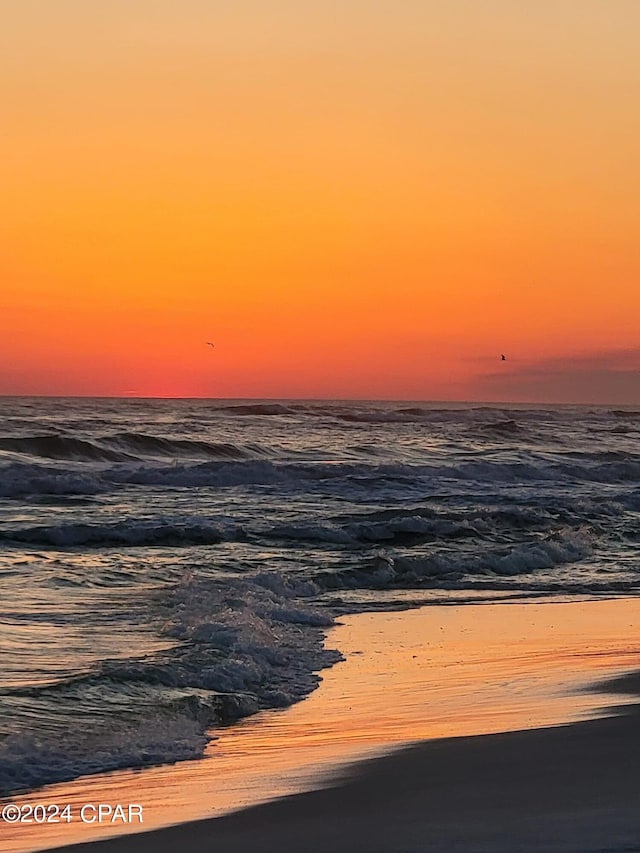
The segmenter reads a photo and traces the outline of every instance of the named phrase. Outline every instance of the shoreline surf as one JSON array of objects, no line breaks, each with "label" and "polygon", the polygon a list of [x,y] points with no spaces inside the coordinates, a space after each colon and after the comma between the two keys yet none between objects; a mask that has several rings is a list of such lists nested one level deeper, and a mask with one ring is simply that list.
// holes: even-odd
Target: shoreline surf
[{"label": "shoreline surf", "polygon": [[[49,787],[19,799],[30,802],[140,802],[145,806],[144,836],[156,826],[222,814],[277,796],[287,796],[303,790],[339,785],[345,774],[360,773],[358,762],[428,738],[433,744],[453,735],[456,739],[516,729],[548,727],[602,713],[619,702],[619,690],[628,690],[628,681],[610,682],[637,667],[640,603],[635,599],[614,599],[606,601],[571,601],[432,606],[406,611],[363,614],[346,618],[340,626],[330,629],[326,644],[343,650],[346,660],[325,671],[320,688],[302,702],[286,710],[265,712],[217,733],[205,759],[135,772],[119,772]],[[22,828],[0,837],[0,850],[26,850],[97,839],[108,831],[132,831],[126,827],[82,827],[72,824],[66,827]]]}]

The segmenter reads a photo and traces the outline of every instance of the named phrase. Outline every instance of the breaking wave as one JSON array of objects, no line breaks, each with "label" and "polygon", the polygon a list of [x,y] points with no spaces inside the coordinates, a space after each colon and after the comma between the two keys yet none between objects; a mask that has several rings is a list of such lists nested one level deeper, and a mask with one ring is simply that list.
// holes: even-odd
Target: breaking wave
[{"label": "breaking wave", "polygon": [[261,454],[261,450],[256,446],[244,448],[231,443],[219,443],[190,439],[159,437],[144,434],[123,432],[97,438],[90,441],[57,434],[51,434],[0,438],[0,451],[16,454],[55,460],[66,460],[78,462],[129,462],[140,457],[180,458],[243,459]]},{"label": "breaking wave", "polygon": [[440,584],[444,581],[461,581],[464,577],[513,576],[528,574],[541,570],[548,570],[560,565],[581,560],[593,553],[591,542],[587,534],[569,532],[542,538],[520,545],[492,549],[470,554],[441,551],[425,555],[406,555],[395,557],[384,554],[376,555],[368,565],[326,572],[316,580],[323,588],[333,590],[363,588],[420,588],[427,584]]},{"label": "breaking wave", "polygon": [[[3,691],[10,715],[0,726],[0,796],[94,772],[165,763],[200,757],[210,730],[266,708],[286,707],[311,692],[319,683],[317,672],[341,659],[340,653],[323,647],[324,629],[333,623],[330,615],[305,601],[315,587],[283,577],[271,575],[247,581],[228,579],[222,582],[187,579],[156,603],[165,614],[164,634],[175,641],[174,647],[151,658],[107,661],[88,674],[42,686]],[[75,712],[81,702],[83,713],[79,718]]]},{"label": "breaking wave", "polygon": [[252,458],[243,461],[239,458],[244,451],[226,445],[210,451],[218,455],[214,461],[173,461],[171,465],[162,464],[161,460],[145,464],[140,462],[112,465],[65,467],[17,461],[0,465],[0,498],[44,494],[94,495],[124,485],[184,488],[208,487],[215,488],[261,485],[284,485],[293,488],[313,490],[321,481],[341,483],[346,490],[390,482],[431,489],[447,481],[459,481],[489,485],[550,482],[563,483],[577,482],[610,484],[640,482],[640,455],[635,453],[557,454],[552,458],[537,458],[531,453],[528,458],[494,461],[485,457],[451,464],[423,463],[337,462],[333,463],[277,461]]},{"label": "breaking wave", "polygon": [[0,438],[0,449],[11,453],[57,460],[68,460],[92,462],[117,462],[126,461],[132,458],[129,454],[102,447],[93,442],[54,434],[20,437],[8,437]]}]

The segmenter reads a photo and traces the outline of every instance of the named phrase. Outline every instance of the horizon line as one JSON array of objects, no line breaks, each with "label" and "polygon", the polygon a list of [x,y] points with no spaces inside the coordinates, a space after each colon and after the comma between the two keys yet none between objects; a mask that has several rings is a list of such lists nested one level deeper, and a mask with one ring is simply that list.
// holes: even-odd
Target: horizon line
[{"label": "horizon line", "polygon": [[430,405],[459,405],[496,406],[548,406],[615,407],[629,407],[640,406],[640,401],[623,403],[608,401],[604,402],[531,400],[526,401],[471,399],[437,399],[374,397],[306,397],[301,396],[287,397],[222,397],[191,395],[183,396],[176,395],[166,396],[149,395],[83,394],[8,394],[0,393],[0,399],[90,400],[138,400],[161,401],[185,401],[189,400],[210,401],[267,402],[299,402],[392,403],[420,403]]}]

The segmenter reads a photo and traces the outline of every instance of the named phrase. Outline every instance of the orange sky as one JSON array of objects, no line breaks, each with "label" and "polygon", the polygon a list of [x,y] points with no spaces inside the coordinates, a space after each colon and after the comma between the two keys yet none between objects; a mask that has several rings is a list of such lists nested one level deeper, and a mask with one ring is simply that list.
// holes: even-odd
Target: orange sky
[{"label": "orange sky", "polygon": [[0,9],[0,96],[3,107],[0,212],[0,393],[255,397],[337,397],[640,402],[640,112],[640,5],[634,0],[436,0],[234,0],[108,0],[21,0]]}]

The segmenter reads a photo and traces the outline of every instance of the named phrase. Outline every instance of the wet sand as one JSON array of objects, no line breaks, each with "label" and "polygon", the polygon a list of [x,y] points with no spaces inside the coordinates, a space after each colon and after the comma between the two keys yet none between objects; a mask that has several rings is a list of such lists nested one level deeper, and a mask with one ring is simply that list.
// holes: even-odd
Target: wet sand
[{"label": "wet sand", "polygon": [[640,715],[584,722],[556,728],[503,734],[436,740],[358,765],[346,781],[330,789],[302,794],[216,819],[108,841],[65,849],[98,853],[162,853],[177,850],[241,853],[297,853],[301,851],[348,853],[357,850],[379,853],[408,853],[412,851],[570,851],[574,852],[640,850]]},{"label": "wet sand", "polygon": [[[364,850],[535,849],[617,849],[583,846],[608,833],[612,838],[635,832],[637,747],[633,745],[639,719],[634,713],[617,719],[593,720],[559,728],[543,728],[596,715],[639,687],[629,672],[640,665],[640,602],[633,598],[604,601],[431,606],[404,612],[364,614],[347,618],[327,636],[327,644],[345,652],[346,661],[324,672],[321,687],[305,701],[285,711],[263,713],[221,732],[203,760],[142,771],[107,774],[51,787],[15,801],[53,803],[143,803],[145,826],[5,826],[0,834],[0,851],[28,850],[95,840],[106,833],[148,830],[94,847],[94,853],[173,849],[276,850],[350,850],[359,844]],[[385,756],[392,749],[425,741],[409,749]],[[246,809],[273,796],[286,799]],[[158,832],[148,831],[174,822],[178,826]],[[330,789],[297,793],[331,784]],[[515,734],[490,734],[526,729]]]}]

